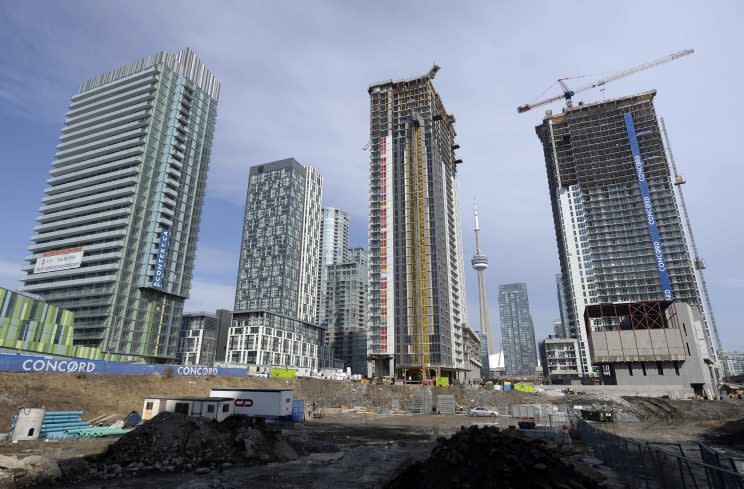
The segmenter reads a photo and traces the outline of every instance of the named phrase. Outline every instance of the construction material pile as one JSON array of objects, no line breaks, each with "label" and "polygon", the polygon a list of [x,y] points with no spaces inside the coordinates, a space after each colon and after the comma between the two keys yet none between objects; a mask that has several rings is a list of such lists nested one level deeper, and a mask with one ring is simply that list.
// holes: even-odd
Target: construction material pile
[{"label": "construction material pile", "polygon": [[562,461],[557,454],[548,449],[544,441],[505,436],[497,428],[472,426],[458,432],[449,439],[439,438],[429,458],[423,461],[410,465],[384,487],[388,489],[447,488],[532,488],[591,489],[600,487],[593,481],[580,474],[570,465]]},{"label": "construction material pile", "polygon": [[73,436],[67,433],[72,430],[86,429],[91,427],[90,423],[81,421],[82,411],[47,411],[44,415],[41,427],[39,434],[41,438],[65,438]]},{"label": "construction material pile", "polygon": [[146,470],[182,471],[224,462],[247,464],[292,459],[305,452],[303,445],[293,438],[292,444],[277,431],[265,429],[251,418],[233,416],[222,422],[168,412],[163,412],[133,431],[123,436],[109,447],[103,454],[89,457],[87,461],[92,477],[109,478]]},{"label": "construction material pile", "polygon": [[410,404],[409,411],[414,414],[432,414],[432,392],[430,388],[420,387],[412,394]]}]

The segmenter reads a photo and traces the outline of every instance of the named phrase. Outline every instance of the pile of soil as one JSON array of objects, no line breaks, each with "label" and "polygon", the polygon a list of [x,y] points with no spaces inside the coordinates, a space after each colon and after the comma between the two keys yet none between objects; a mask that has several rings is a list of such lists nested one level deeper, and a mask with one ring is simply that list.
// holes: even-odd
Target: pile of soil
[{"label": "pile of soil", "polygon": [[429,458],[409,466],[386,485],[386,489],[449,488],[528,488],[593,489],[601,486],[579,473],[547,448],[544,441],[507,436],[497,428],[472,426],[458,432],[449,439],[439,438]]},{"label": "pile of soil", "polygon": [[246,417],[233,416],[221,422],[169,412],[163,412],[139,427],[123,436],[101,454],[73,460],[67,465],[64,460],[60,467],[66,479],[95,478],[110,478],[137,473],[144,470],[183,471],[224,463],[247,465],[294,459],[306,452],[306,447],[298,436],[285,438],[279,430],[268,429],[261,423]]},{"label": "pile of soil", "polygon": [[720,446],[737,450],[744,451],[744,418],[729,421],[718,428],[704,435],[704,438],[711,443]]}]

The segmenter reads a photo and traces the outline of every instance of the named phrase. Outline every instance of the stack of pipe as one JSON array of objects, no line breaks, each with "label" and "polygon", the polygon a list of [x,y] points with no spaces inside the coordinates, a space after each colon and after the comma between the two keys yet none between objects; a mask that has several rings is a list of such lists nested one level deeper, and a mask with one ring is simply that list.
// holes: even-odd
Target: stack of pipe
[{"label": "stack of pipe", "polygon": [[91,427],[90,423],[81,421],[82,411],[47,411],[44,416],[40,432],[40,437],[45,438],[68,438],[72,436],[68,431],[73,430],[87,428]]},{"label": "stack of pipe", "polygon": [[65,433],[73,437],[83,437],[88,438],[95,437],[120,436],[128,433],[132,429],[115,428],[106,426],[100,427],[95,426],[86,428],[69,430]]}]

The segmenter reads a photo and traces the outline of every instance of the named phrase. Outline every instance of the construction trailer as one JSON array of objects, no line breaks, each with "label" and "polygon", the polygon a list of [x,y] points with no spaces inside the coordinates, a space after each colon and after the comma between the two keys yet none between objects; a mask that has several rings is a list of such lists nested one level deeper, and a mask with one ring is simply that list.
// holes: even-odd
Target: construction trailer
[{"label": "construction trailer", "polygon": [[212,388],[209,396],[218,398],[227,397],[233,399],[234,409],[234,414],[242,416],[262,417],[272,419],[286,419],[288,420],[292,418],[293,390],[289,389],[270,389]]},{"label": "construction trailer", "polygon": [[146,421],[154,417],[161,412],[171,412],[180,413],[188,416],[201,417],[222,421],[233,414],[233,398],[229,397],[200,397],[158,396],[145,398],[143,408],[142,420]]}]

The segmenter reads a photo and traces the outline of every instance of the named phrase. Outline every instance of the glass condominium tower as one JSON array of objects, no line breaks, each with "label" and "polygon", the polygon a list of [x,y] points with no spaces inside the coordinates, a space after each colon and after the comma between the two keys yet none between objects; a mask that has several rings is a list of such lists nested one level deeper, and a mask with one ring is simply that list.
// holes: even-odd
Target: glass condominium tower
[{"label": "glass condominium tower", "polygon": [[527,287],[525,283],[499,285],[499,303],[502,343],[505,369],[508,374],[523,374],[534,375],[538,365],[538,361],[533,320],[530,312]]},{"label": "glass condominium tower", "polygon": [[71,100],[33,235],[23,289],[75,314],[75,344],[100,347],[105,351],[152,361],[167,361],[175,358],[184,300],[189,296],[219,95],[220,83],[189,48],[176,53],[160,52],[84,82]]},{"label": "glass condominium tower", "polygon": [[292,158],[250,167],[234,307],[235,311],[265,311],[312,323],[316,323],[321,247],[322,211],[322,178],[316,168],[303,166]]},{"label": "glass condominium tower", "polygon": [[455,376],[465,366],[463,332],[466,316],[463,251],[456,172],[460,161],[455,155],[455,118],[447,112],[431,81],[439,68],[435,66],[427,75],[407,80],[387,81],[370,86],[370,191],[369,238],[370,310],[368,358],[375,376],[405,376],[417,379],[443,375]]},{"label": "glass condominium tower", "polygon": [[700,279],[680,212],[675,186],[685,182],[671,172],[653,102],[656,92],[648,91],[633,95],[569,108],[558,114],[547,111],[543,123],[535,128],[543,146],[563,283],[568,333],[579,340],[580,374],[587,375],[593,372],[584,317],[585,306],[591,304],[667,300],[678,300],[688,303],[700,314],[711,355],[716,357],[719,349],[716,331],[701,295]]}]

